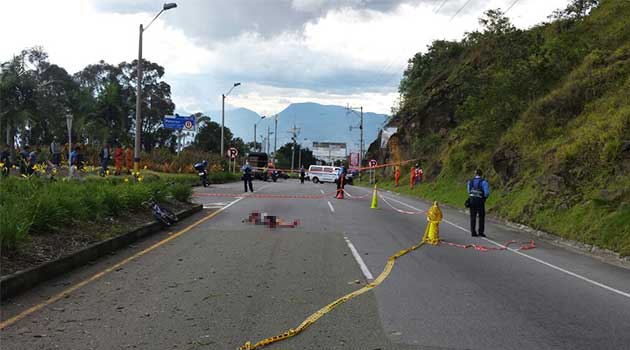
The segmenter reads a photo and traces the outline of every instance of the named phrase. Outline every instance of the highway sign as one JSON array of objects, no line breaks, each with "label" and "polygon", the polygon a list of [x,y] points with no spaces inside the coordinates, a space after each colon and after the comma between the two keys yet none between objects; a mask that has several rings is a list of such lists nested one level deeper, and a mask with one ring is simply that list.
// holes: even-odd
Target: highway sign
[{"label": "highway sign", "polygon": [[237,149],[233,147],[229,147],[231,148],[228,148],[227,153],[226,152],[227,157],[232,158],[230,159],[235,159],[238,155],[239,154]]},{"label": "highway sign", "polygon": [[190,131],[194,130],[195,126],[195,116],[181,116],[177,115],[175,116],[165,116],[163,122],[163,126],[165,129],[180,130]]},{"label": "highway sign", "polygon": [[359,153],[350,153],[350,166],[355,167],[359,166]]}]

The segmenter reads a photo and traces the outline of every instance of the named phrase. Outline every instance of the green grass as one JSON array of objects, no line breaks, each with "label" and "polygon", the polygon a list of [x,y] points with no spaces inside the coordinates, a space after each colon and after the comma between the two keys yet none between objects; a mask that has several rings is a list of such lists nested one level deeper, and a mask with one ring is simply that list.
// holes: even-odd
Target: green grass
[{"label": "green grass", "polygon": [[[43,234],[62,231],[65,226],[78,222],[87,222],[109,217],[114,217],[141,207],[143,202],[152,196],[158,201],[170,199],[186,202],[190,199],[192,192],[191,186],[199,184],[198,176],[190,174],[163,174],[145,171],[142,182],[125,181],[124,177],[109,177],[87,176],[81,181],[57,181],[51,182],[43,178],[26,179],[14,177],[0,178],[0,247],[13,249],[23,242],[27,242],[31,234]],[[212,183],[234,181],[238,179],[237,175],[221,173],[210,173]]]}]

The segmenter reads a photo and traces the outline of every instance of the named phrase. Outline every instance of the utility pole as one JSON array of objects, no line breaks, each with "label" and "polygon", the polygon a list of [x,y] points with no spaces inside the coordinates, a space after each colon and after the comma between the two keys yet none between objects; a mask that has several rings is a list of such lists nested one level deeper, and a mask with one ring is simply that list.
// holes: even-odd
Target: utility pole
[{"label": "utility pole", "polygon": [[[348,112],[352,112],[357,113],[355,109],[359,109],[360,113],[358,113],[360,117],[360,122],[359,126],[360,132],[360,142],[359,146],[360,150],[359,155],[359,167],[361,167],[363,163],[362,164],[363,158],[363,151],[364,147],[363,138],[363,106],[357,107],[352,107],[348,105],[346,108]],[[359,179],[361,176],[361,172],[359,172]],[[349,128],[352,130],[353,126]]]},{"label": "utility pole", "polygon": [[364,147],[363,138],[363,108],[361,105],[360,110],[360,150],[359,163],[359,167],[361,167],[362,163],[363,151]]},{"label": "utility pole", "polygon": [[277,149],[277,131],[278,119],[278,115],[277,113],[274,117],[275,121],[274,140],[274,149],[273,156],[274,163],[275,165],[275,160],[277,157],[277,153],[276,155]]},{"label": "utility pole", "polygon": [[266,149],[267,153],[270,153],[270,128],[268,125],[267,130],[267,136],[266,141],[267,139],[267,144]]},{"label": "utility pole", "polygon": [[292,138],[293,143],[292,152],[291,171],[293,174],[294,166],[295,151],[296,147],[297,137],[301,129],[300,128],[296,128],[295,123],[293,127],[289,132],[292,134],[291,140]]}]

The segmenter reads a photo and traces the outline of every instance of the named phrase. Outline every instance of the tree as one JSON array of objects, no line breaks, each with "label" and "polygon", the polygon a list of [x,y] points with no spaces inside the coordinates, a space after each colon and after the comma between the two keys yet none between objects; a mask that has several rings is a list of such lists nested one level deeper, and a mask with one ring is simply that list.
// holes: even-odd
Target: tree
[{"label": "tree", "polygon": [[[289,142],[282,146],[277,150],[277,157],[278,161],[276,166],[279,168],[291,168],[291,162],[293,155],[293,143]],[[309,165],[316,164],[317,160],[313,155],[312,151],[307,148],[301,148],[301,144],[296,144],[295,153],[294,164],[294,168],[299,168],[300,150],[302,153],[301,157],[302,161],[302,165],[307,169]]]},{"label": "tree", "polygon": [[[143,67],[142,92],[142,140],[143,148],[147,150],[151,149],[157,146],[163,146],[170,142],[172,135],[172,131],[163,129],[163,116],[174,114],[175,106],[171,99],[171,88],[169,84],[161,80],[165,72],[163,67],[158,64],[144,60],[142,62]],[[124,75],[126,85],[132,87],[135,92],[137,69],[137,59],[130,63],[123,62],[120,65]],[[133,97],[135,101],[135,93]]]},{"label": "tree", "polygon": [[0,115],[1,119],[0,124],[5,132],[6,137],[5,142],[11,146],[15,144],[15,137],[19,129],[22,140],[22,144],[26,143],[26,128],[32,112],[36,83],[31,72],[26,69],[25,64],[25,59],[28,53],[25,49],[20,55],[14,57],[9,61],[2,63],[0,70]]},{"label": "tree", "polygon": [[[221,142],[220,144],[221,126],[217,122],[210,121],[201,126],[198,128],[198,132],[195,138],[193,145],[195,147],[205,151],[219,153]],[[233,135],[230,129],[226,127],[224,130],[224,143],[229,145],[232,139]]]},{"label": "tree", "polygon": [[554,19],[565,20],[572,22],[580,20],[587,16],[588,14],[593,8],[598,6],[601,0],[572,0],[567,6],[564,10],[556,10],[550,17]]},{"label": "tree", "polygon": [[130,82],[132,78],[123,72],[124,62],[116,66],[101,61],[97,64],[89,65],[79,72],[75,74],[74,78],[80,86],[80,92],[77,97],[75,114],[79,117],[76,129],[81,131],[88,139],[103,142],[112,142],[117,141],[127,143],[131,142],[130,130],[133,123],[132,117],[135,104],[135,94]]}]

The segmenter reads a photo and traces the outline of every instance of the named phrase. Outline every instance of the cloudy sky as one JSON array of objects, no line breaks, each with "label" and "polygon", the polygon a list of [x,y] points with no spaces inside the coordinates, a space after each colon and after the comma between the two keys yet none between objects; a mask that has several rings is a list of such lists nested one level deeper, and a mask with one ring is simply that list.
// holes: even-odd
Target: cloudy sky
[{"label": "cloudy sky", "polygon": [[[366,110],[388,114],[397,99],[397,87],[409,58],[436,39],[460,39],[464,33],[478,28],[477,20],[485,10],[495,8],[510,9],[508,15],[517,27],[526,28],[544,21],[553,10],[565,7],[569,0],[178,0],[178,7],[162,14],[144,34],[143,57],[164,66],[167,73],[165,78],[172,86],[173,99],[180,114],[221,109],[221,93],[226,93],[235,81],[243,83],[227,99],[228,107],[245,107],[262,114],[278,113],[290,103],[309,101],[328,104],[365,106]],[[3,2],[0,14],[0,60],[4,61],[24,48],[39,45],[49,53],[51,61],[74,73],[89,64],[104,60],[112,64],[137,59],[138,29],[139,23],[148,24],[161,8],[163,2],[152,0],[21,0]]]}]

